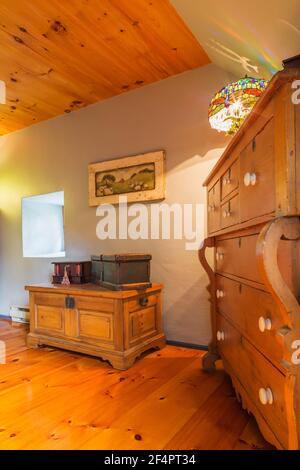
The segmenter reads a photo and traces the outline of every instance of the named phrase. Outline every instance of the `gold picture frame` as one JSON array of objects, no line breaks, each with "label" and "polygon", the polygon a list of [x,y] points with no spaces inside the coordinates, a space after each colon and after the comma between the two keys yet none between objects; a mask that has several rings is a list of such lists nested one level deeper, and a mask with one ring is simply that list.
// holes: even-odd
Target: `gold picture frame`
[{"label": "gold picture frame", "polygon": [[127,196],[127,202],[137,202],[161,200],[165,199],[165,152],[162,150],[133,156],[92,164],[88,166],[89,207],[97,206],[101,204],[119,204],[119,196]]}]

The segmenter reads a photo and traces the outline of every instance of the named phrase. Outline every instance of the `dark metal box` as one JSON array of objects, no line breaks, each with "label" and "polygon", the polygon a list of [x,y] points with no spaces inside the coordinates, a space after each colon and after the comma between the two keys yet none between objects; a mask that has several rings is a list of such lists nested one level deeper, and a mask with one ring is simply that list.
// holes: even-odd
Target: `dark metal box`
[{"label": "dark metal box", "polygon": [[92,281],[112,290],[122,290],[143,289],[151,287],[150,276],[150,263],[152,256],[148,254],[116,254],[112,255],[108,255],[92,256]]}]

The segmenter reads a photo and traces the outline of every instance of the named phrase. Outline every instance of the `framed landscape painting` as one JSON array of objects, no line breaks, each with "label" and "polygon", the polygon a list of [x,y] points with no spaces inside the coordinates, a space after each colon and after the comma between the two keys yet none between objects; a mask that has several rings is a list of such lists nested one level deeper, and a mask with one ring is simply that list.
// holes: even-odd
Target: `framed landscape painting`
[{"label": "framed landscape painting", "polygon": [[165,198],[165,151],[157,151],[150,153],[134,156],[117,159],[89,165],[88,171],[89,175],[89,206],[97,206],[105,203],[114,204],[119,204],[119,196],[127,196],[127,202],[136,202],[162,200]]}]

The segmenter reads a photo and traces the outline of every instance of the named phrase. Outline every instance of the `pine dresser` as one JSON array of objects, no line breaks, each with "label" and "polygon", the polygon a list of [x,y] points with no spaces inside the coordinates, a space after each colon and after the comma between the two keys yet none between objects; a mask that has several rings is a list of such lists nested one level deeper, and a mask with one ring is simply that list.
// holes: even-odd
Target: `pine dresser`
[{"label": "pine dresser", "polygon": [[[279,449],[300,449],[300,323],[300,221],[300,105],[293,104],[292,97],[295,92],[295,80],[300,80],[300,68],[288,68],[274,75],[267,89],[230,143],[205,182],[207,189],[207,214],[208,234],[199,251],[199,258],[210,279],[208,289],[210,293],[213,339],[201,365],[205,371],[214,371],[216,359],[222,358],[225,370],[229,373],[238,399],[244,408],[253,414],[265,438]],[[206,258],[206,248],[214,248],[214,270]]]}]

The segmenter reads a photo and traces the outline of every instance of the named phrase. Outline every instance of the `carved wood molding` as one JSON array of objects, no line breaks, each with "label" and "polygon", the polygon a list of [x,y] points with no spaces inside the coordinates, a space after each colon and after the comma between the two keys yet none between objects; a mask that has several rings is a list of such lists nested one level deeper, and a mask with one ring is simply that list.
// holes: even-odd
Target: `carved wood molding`
[{"label": "carved wood molding", "polygon": [[[215,247],[215,238],[213,237],[208,237],[203,240],[198,251],[198,257],[201,264],[204,269],[208,275],[209,276],[210,284],[211,284],[215,283],[214,282],[215,275],[213,270],[207,261],[206,256],[206,248],[211,248]],[[211,290],[210,285],[206,288],[211,294]]]},{"label": "carved wood molding", "polygon": [[[287,419],[289,431],[289,448],[294,449],[298,448],[298,441],[297,436],[300,435],[299,421],[300,417],[299,396],[300,365],[293,364],[292,357],[293,349],[292,345],[294,340],[300,339],[296,337],[300,331],[300,306],[297,299],[285,281],[280,271],[278,264],[278,249],[280,240],[296,241],[300,239],[300,222],[298,217],[281,217],[265,225],[261,231],[257,241],[256,252],[259,271],[265,284],[272,295],[283,316],[286,320],[288,324],[282,326],[276,333],[282,337],[285,345],[284,363],[288,366],[287,372],[285,397],[288,413]],[[290,393],[290,389],[292,382],[295,389],[295,393]],[[292,400],[295,395],[295,401]]]},{"label": "carved wood molding", "polygon": [[[283,217],[275,220],[264,226],[258,238],[256,249],[258,267],[263,280],[268,289],[274,298],[283,315],[287,320],[287,325],[283,325],[282,331],[277,332],[285,337],[285,345],[290,349],[291,343],[295,338],[295,332],[300,331],[300,306],[297,299],[294,294],[287,285],[279,269],[277,256],[278,254],[278,248],[280,240],[297,241],[300,237],[300,222],[298,217]],[[291,356],[289,355],[285,359],[291,364]]]},{"label": "carved wood molding", "polygon": [[206,272],[209,278],[209,284],[207,287],[207,291],[209,292],[210,296],[209,300],[211,305],[210,309],[211,317],[212,335],[212,339],[209,345],[209,350],[202,359],[202,367],[204,370],[209,372],[215,370],[215,361],[220,358],[217,347],[216,340],[216,310],[215,287],[215,274],[213,270],[207,261],[206,256],[206,249],[215,247],[215,237],[209,237],[204,239],[199,249],[198,254],[199,261]]}]

